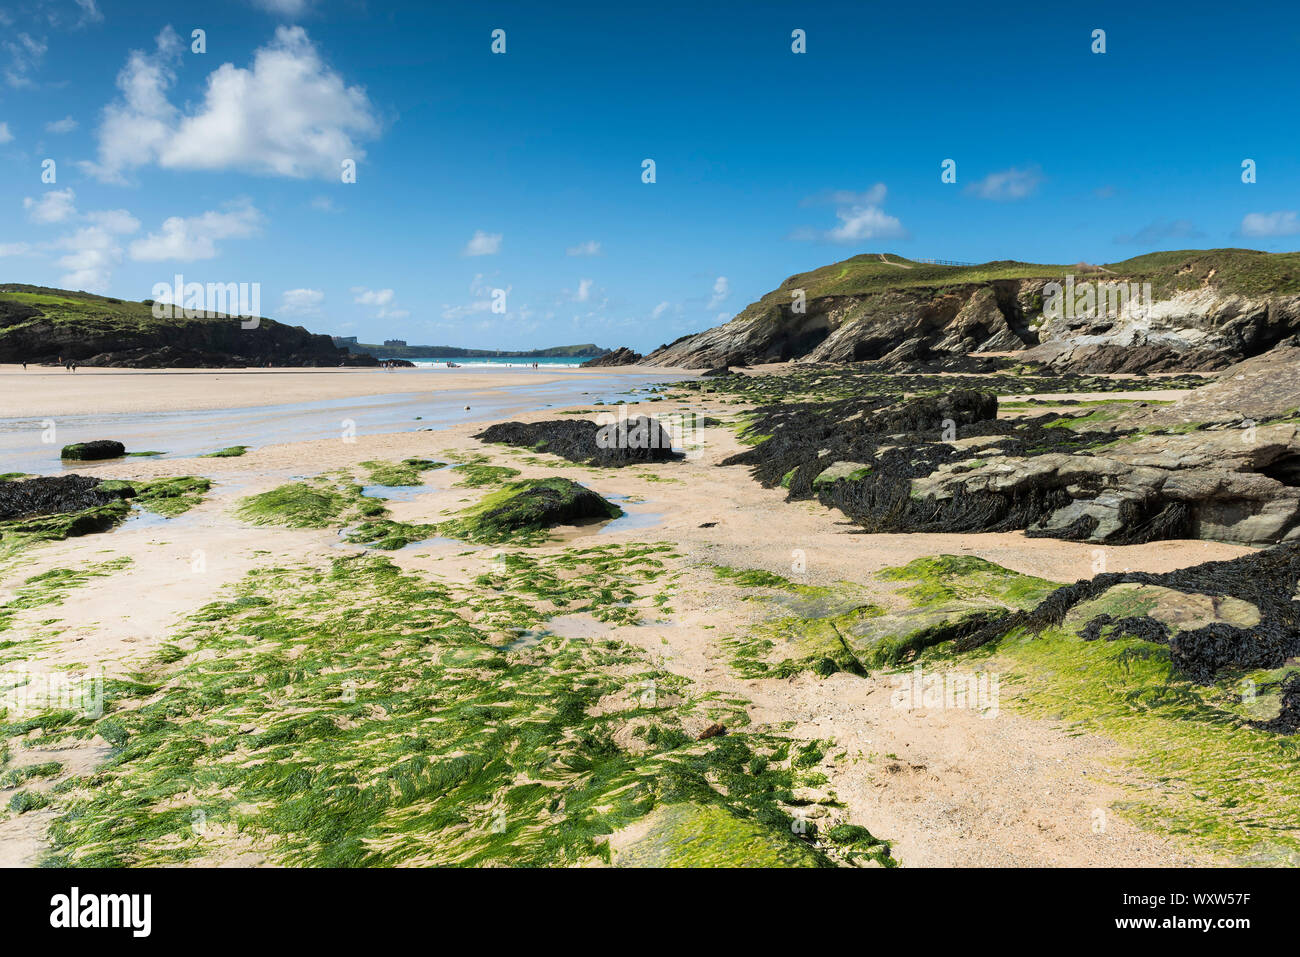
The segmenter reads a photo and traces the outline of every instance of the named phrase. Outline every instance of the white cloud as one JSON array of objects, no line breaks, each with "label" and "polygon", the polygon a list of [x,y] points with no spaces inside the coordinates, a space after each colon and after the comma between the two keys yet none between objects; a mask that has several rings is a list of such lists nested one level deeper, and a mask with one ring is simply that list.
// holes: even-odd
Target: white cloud
[{"label": "white cloud", "polygon": [[566,255],[573,257],[587,256],[587,257],[600,255],[601,251],[601,243],[594,240],[589,240],[566,249]]},{"label": "white cloud", "polygon": [[967,187],[967,191],[981,198],[999,201],[1018,200],[1033,195],[1044,178],[1039,167],[1033,166],[1022,169],[1013,167],[1007,170],[992,173]]},{"label": "white cloud", "polygon": [[14,39],[5,41],[4,47],[9,56],[9,64],[5,71],[5,79],[10,86],[17,88],[29,87],[33,83],[27,75],[38,67],[48,48],[47,43],[43,40],[37,40],[26,33],[19,33]]},{"label": "white cloud", "polygon": [[102,13],[97,7],[96,0],[76,0],[77,5],[81,11],[81,16],[76,26],[83,26],[89,23],[96,23],[101,22],[105,19]]},{"label": "white cloud", "polygon": [[272,14],[290,18],[300,16],[310,8],[310,0],[254,0],[255,5]]},{"label": "white cloud", "polygon": [[805,200],[803,205],[831,204],[837,206],[836,215],[840,222],[834,228],[825,231],[806,229],[796,230],[791,237],[797,239],[839,242],[854,242],[874,239],[907,238],[909,234],[898,218],[884,212],[881,207],[887,195],[885,183],[878,183],[863,192],[845,191],[830,191]]},{"label": "white cloud", "polygon": [[877,183],[865,191],[857,192],[846,190],[836,190],[826,191],[807,198],[800,204],[804,206],[822,205],[851,206],[879,206],[884,202],[887,191],[885,183]]},{"label": "white cloud", "polygon": [[724,276],[719,276],[715,281],[713,287],[713,294],[707,307],[709,309],[714,309],[724,301],[729,296],[729,280]]},{"label": "white cloud", "polygon": [[161,230],[132,243],[130,247],[131,259],[138,261],[159,261],[166,260],[191,261],[215,258],[218,252],[216,245],[218,240],[246,238],[256,234],[263,220],[260,212],[247,201],[230,206],[227,212],[208,211],[196,217],[170,217],[163,222]]},{"label": "white cloud", "polygon": [[122,181],[124,171],[153,162],[164,168],[208,171],[234,169],[260,174],[293,177],[339,177],[343,160],[361,161],[365,156],[356,139],[377,135],[380,124],[363,88],[349,85],[324,63],[302,27],[278,27],[271,43],[255,51],[251,69],[225,63],[209,75],[202,103],[184,113],[169,101],[168,91],[175,81],[181,41],[170,25],[157,36],[154,54],[134,50],[116,81],[122,96],[105,110],[99,131],[98,162],[82,164],[86,170],[104,181]]},{"label": "white cloud", "polygon": [[[118,237],[133,233],[140,228],[140,222],[125,209],[91,211],[81,216],[75,208],[75,194],[71,188],[45,192],[40,199],[24,198],[24,205],[29,211],[29,219],[38,223],[52,223],[78,221],[85,225],[49,244],[54,248],[67,251],[56,262],[67,271],[60,281],[63,286],[95,292],[108,292],[112,268],[121,261],[123,253]],[[26,251],[28,245],[21,243],[12,246],[13,252]]]},{"label": "white cloud", "polygon": [[469,256],[495,255],[499,252],[503,237],[500,233],[493,234],[477,229],[465,247],[464,255]]},{"label": "white cloud", "polygon": [[907,235],[899,219],[886,213],[877,206],[854,206],[847,209],[837,210],[837,217],[841,220],[840,224],[828,232],[827,237],[834,241],[843,242],[885,238],[902,238]]},{"label": "white cloud", "polygon": [[353,287],[351,291],[355,294],[354,302],[359,304],[384,306],[392,302],[395,294],[393,289],[371,290],[364,287]]},{"label": "white cloud", "polygon": [[122,250],[109,230],[99,226],[93,226],[80,229],[55,244],[69,252],[57,261],[60,266],[68,271],[59,281],[63,287],[101,293],[108,292],[112,268],[122,259]]},{"label": "white cloud", "polygon": [[1296,211],[1278,211],[1269,213],[1250,213],[1243,218],[1240,228],[1241,233],[1246,236],[1257,237],[1276,237],[1293,235],[1300,232],[1300,219]]},{"label": "white cloud", "polygon": [[76,129],[78,125],[77,121],[70,115],[60,120],[50,122],[45,124],[45,130],[50,133],[59,134],[66,134]]},{"label": "white cloud", "polygon": [[31,248],[29,244],[21,242],[15,243],[0,243],[0,257],[22,255],[30,251]]},{"label": "white cloud", "polygon": [[354,295],[354,303],[371,306],[377,306],[379,310],[375,313],[374,318],[405,318],[410,315],[409,311],[404,309],[392,308],[395,301],[395,294],[393,289],[389,288],[374,290],[363,287],[352,287],[351,291]]},{"label": "white cloud", "polygon": [[23,206],[28,212],[28,218],[32,223],[45,224],[63,222],[75,217],[76,211],[74,203],[75,195],[71,187],[60,190],[48,190],[38,200],[27,196],[23,201]]},{"label": "white cloud", "polygon": [[13,141],[13,136],[8,126],[7,122],[0,122],[0,144],[4,144]]},{"label": "white cloud", "polygon": [[332,198],[328,196],[318,195],[311,200],[310,205],[314,210],[325,212],[332,212],[336,211],[336,207]]},{"label": "white cloud", "polygon": [[136,232],[140,227],[140,222],[126,210],[122,209],[112,210],[94,211],[86,214],[85,218],[92,223],[114,234],[120,234],[124,235]]},{"label": "white cloud", "polygon": [[578,302],[585,302],[589,300],[593,284],[593,279],[580,279],[578,289],[574,296],[574,300]]},{"label": "white cloud", "polygon": [[282,296],[279,312],[284,315],[295,316],[305,316],[318,315],[325,297],[323,291],[309,288],[299,288],[285,291]]},{"label": "white cloud", "polygon": [[[490,313],[498,287],[494,287],[483,273],[476,273],[470,284],[469,290],[471,301],[463,305],[442,304],[441,318],[445,320],[461,321],[479,314]],[[531,310],[525,305],[516,310],[509,310],[500,317],[517,317],[521,315],[531,315]],[[504,296],[508,306],[511,302],[510,296],[513,287],[507,286],[499,290]],[[485,321],[478,324],[477,328],[484,330],[492,327],[492,321]]]},{"label": "white cloud", "polygon": [[673,305],[667,301],[662,301],[654,307],[651,313],[652,319],[660,319]]}]

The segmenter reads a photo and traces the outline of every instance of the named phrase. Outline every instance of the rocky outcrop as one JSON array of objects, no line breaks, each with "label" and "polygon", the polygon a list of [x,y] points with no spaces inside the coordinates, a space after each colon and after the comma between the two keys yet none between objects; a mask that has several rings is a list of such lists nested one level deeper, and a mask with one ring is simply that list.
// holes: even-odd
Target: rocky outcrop
[{"label": "rocky outcrop", "polygon": [[[1033,633],[1063,625],[1087,640],[1115,640],[1126,635],[1167,644],[1174,669],[1198,683],[1209,683],[1223,670],[1279,669],[1300,652],[1300,602],[1295,601],[1295,584],[1300,573],[1300,544],[1283,544],[1228,561],[1210,562],[1161,574],[1140,572],[1106,573],[1057,589],[1032,609],[1001,618],[954,641],[953,651],[967,651],[1021,628]],[[1289,733],[1296,702],[1284,693],[1280,713],[1270,729]]]},{"label": "rocky outcrop", "polygon": [[636,352],[626,347],[619,347],[613,351],[581,363],[582,368],[623,366],[637,364],[644,358],[642,354]]},{"label": "rocky outcrop", "polygon": [[61,451],[61,458],[65,460],[99,460],[120,457],[125,455],[125,446],[120,442],[112,440],[95,440],[87,442],[71,444],[63,447]]},{"label": "rocky outcrop", "polygon": [[1255,435],[1246,438],[1239,430],[1203,431],[1181,435],[1149,435],[1121,441],[1091,454],[994,455],[975,467],[960,462],[940,465],[931,475],[914,479],[911,494],[940,503],[989,495],[1012,500],[1064,492],[1062,500],[1026,527],[1029,535],[1123,545],[1153,538],[1199,538],[1259,545],[1300,539],[1300,428],[1293,424],[1260,427]]},{"label": "rocky outcrop", "polygon": [[476,539],[484,541],[500,541],[517,534],[586,521],[616,518],[622,515],[622,510],[591,490],[569,479],[554,477],[536,480],[525,480],[509,485],[475,513],[473,520]]},{"label": "rocky outcrop", "polygon": [[[804,404],[777,404],[761,409],[750,429],[768,439],[723,463],[750,465],[764,485],[788,487],[791,498],[814,498],[841,511],[867,531],[973,532],[1023,530],[1032,536],[1119,545],[1174,538],[1201,538],[1260,546],[1300,539],[1300,386],[1277,373],[1295,350],[1288,346],[1277,355],[1248,361],[1178,405],[1116,412],[1109,410],[998,420],[993,395],[963,391],[911,399],[883,396]],[[1249,399],[1250,383],[1268,376],[1270,368],[1282,383]],[[1246,408],[1259,419],[1244,419],[1238,408]],[[1213,412],[1204,422],[1187,416]]]},{"label": "rocky outcrop", "polygon": [[1236,364],[1218,373],[1210,384],[1196,389],[1172,406],[1155,406],[1131,411],[1124,416],[1124,422],[1130,426],[1148,428],[1171,427],[1193,423],[1217,426],[1242,426],[1300,414],[1300,342],[1293,338],[1284,341],[1268,352]]},{"label": "rocky outcrop", "polygon": [[1214,250],[1150,255],[1106,268],[1040,266],[1024,263],[989,263],[973,267],[904,266],[865,255],[791,278],[725,324],[661,347],[645,358],[645,364],[696,368],[796,360],[814,362],[913,361],[979,353],[1007,353],[1063,371],[1099,373],[1213,370],[1263,352],[1300,330],[1300,293],[1288,255],[1243,250]]},{"label": "rocky outcrop", "polygon": [[126,497],[124,490],[116,486],[102,487],[104,483],[98,478],[73,474],[54,476],[36,477],[21,481],[0,482],[0,521],[36,516],[60,514],[90,509],[113,502]]},{"label": "rocky outcrop", "polygon": [[532,423],[510,422],[495,424],[474,437],[480,440],[517,446],[558,455],[570,461],[606,467],[616,467],[674,460],[683,457],[673,451],[671,435],[654,418],[635,416],[598,424],[589,420],[550,420]]},{"label": "rocky outcrop", "polygon": [[[378,362],[371,355],[358,356],[334,345],[330,337],[262,318],[255,328],[244,328],[240,320],[231,317],[197,318],[155,318],[149,302],[132,302],[84,293],[19,285],[0,286],[0,362],[52,363],[73,361],[84,366],[159,368],[206,368],[252,366],[372,366]],[[25,298],[4,298],[16,294]]]}]

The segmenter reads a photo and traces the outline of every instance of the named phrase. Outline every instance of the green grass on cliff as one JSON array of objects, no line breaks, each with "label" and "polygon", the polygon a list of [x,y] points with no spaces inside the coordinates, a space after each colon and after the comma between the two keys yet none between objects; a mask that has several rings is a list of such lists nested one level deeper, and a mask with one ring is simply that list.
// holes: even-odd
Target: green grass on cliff
[{"label": "green grass on cliff", "polygon": [[1060,279],[1069,274],[1099,282],[1126,280],[1152,283],[1154,295],[1163,295],[1208,284],[1227,291],[1251,295],[1300,294],[1300,253],[1267,253],[1254,250],[1224,249],[1156,252],[1100,267],[1057,264],[1039,264],[1008,260],[995,261],[969,266],[945,266],[922,263],[889,253],[883,262],[879,253],[864,254],[787,278],[780,286],[741,312],[741,317],[774,305],[789,306],[792,289],[803,288],[808,299],[842,296],[860,296],[897,290],[934,289],[937,293],[952,287],[1002,280]]},{"label": "green grass on cliff", "polygon": [[[8,328],[16,328],[28,322],[44,322],[60,325],[88,326],[103,332],[126,332],[186,324],[197,324],[220,321],[229,321],[229,317],[203,318],[187,318],[181,313],[174,318],[157,319],[153,316],[151,302],[125,300],[86,293],[20,284],[0,284],[0,304],[7,300],[38,308],[43,314],[13,325],[0,321],[0,335]],[[263,318],[262,323],[274,322]],[[0,306],[0,318],[4,312]]]},{"label": "green grass on cliff", "polygon": [[[36,343],[44,342],[51,327],[67,330],[62,337],[74,336],[79,343],[103,343],[102,348],[132,348],[135,344],[158,345],[158,336],[176,339],[184,347],[208,348],[208,340],[216,331],[238,320],[224,315],[188,318],[180,311],[175,317],[157,318],[152,315],[152,301],[132,301],[86,293],[20,284],[0,284],[0,355],[9,355],[8,361],[45,356]],[[278,330],[288,330],[291,326],[261,317],[258,328],[265,339],[271,339]],[[27,315],[31,308],[40,311],[34,315]],[[136,337],[142,337],[139,343],[130,342]],[[117,339],[123,344],[110,346]]]}]

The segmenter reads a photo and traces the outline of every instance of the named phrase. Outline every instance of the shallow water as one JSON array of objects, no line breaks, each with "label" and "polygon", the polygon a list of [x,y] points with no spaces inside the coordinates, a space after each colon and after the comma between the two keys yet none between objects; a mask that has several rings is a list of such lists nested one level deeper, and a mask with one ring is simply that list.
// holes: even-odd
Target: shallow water
[{"label": "shallow water", "polygon": [[[681,377],[679,375],[614,374],[543,383],[520,382],[507,387],[426,392],[417,391],[235,409],[170,411],[63,416],[55,420],[55,440],[47,444],[41,440],[49,420],[30,418],[0,418],[0,472],[19,471],[37,474],[57,474],[64,471],[92,472],[104,466],[119,467],[131,458],[64,465],[58,455],[65,444],[105,438],[123,442],[128,451],[162,450],[168,458],[196,456],[234,445],[259,446],[339,437],[349,430],[357,435],[440,429],[458,422],[497,422],[514,414],[553,407],[590,406],[599,400],[608,403],[635,397],[628,390]],[[418,388],[420,372],[406,376],[413,388]]]}]

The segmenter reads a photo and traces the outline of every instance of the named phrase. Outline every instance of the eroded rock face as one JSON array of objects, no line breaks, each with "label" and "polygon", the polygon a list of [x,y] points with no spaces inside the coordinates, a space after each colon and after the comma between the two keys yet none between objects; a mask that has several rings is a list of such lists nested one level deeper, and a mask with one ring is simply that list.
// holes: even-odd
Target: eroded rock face
[{"label": "eroded rock face", "polygon": [[962,462],[939,466],[931,475],[912,480],[912,495],[944,501],[988,492],[1014,499],[1032,493],[1063,491],[1069,499],[1027,526],[1031,535],[1114,544],[1131,543],[1148,530],[1162,532],[1153,538],[1188,537],[1262,545],[1300,538],[1300,488],[1271,477],[1267,472],[1278,463],[1300,458],[1300,428],[1292,424],[1258,427],[1253,441],[1245,441],[1240,429],[1179,435],[1149,435],[1121,441],[1094,454],[1003,455],[966,471]]},{"label": "eroded rock face", "polygon": [[985,532],[1023,530],[1031,536],[1117,545],[1164,539],[1197,538],[1260,546],[1300,540],[1300,417],[1279,418],[1297,386],[1277,387],[1269,400],[1254,400],[1250,408],[1262,416],[1260,422],[1226,419],[1206,424],[1185,419],[1187,409],[1225,407],[1227,392],[1242,381],[1227,375],[1201,404],[1190,399],[1182,413],[1141,408],[1098,419],[1053,413],[1028,419],[998,419],[993,395],[963,391],[904,400],[886,395],[824,403],[776,404],[763,409],[752,424],[753,433],[771,437],[723,464],[750,464],[761,483],[789,488],[791,498],[817,498],[869,532]]},{"label": "eroded rock face", "polygon": [[581,368],[598,367],[608,367],[630,365],[638,363],[643,359],[643,355],[625,347],[621,347],[601,356],[587,361],[581,364]]},{"label": "eroded rock face", "polygon": [[[661,347],[644,358],[646,364],[697,368],[785,361],[834,362],[897,361],[978,353],[1017,353],[1026,361],[1043,363],[1055,370],[1094,373],[1215,370],[1270,349],[1281,340],[1300,332],[1300,295],[1236,292],[1213,268],[1205,272],[1196,288],[1177,288],[1189,280],[1184,271],[1171,268],[1151,296],[1112,303],[1106,293],[1096,308],[1044,309],[1054,299],[1050,283],[1063,281],[1070,267],[1041,267],[1062,273],[1051,278],[997,279],[979,282],[926,285],[909,281],[912,273],[899,268],[897,288],[874,288],[856,295],[829,294],[808,297],[798,312],[791,293],[808,280],[834,288],[826,279],[810,280],[820,272],[793,277],[725,324]],[[1103,270],[1077,277],[1098,287],[1145,288],[1140,278]]]}]

